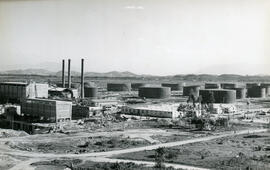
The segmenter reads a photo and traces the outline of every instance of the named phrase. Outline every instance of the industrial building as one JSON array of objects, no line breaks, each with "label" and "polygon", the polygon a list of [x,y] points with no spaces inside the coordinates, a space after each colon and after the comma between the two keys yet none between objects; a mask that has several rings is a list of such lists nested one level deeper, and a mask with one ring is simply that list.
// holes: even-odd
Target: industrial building
[{"label": "industrial building", "polygon": [[30,122],[40,122],[40,123],[44,122],[48,122],[53,123],[58,122],[62,120],[71,120],[72,112],[72,102],[66,101],[53,100],[45,99],[27,99],[22,101],[21,105],[21,109],[22,115],[23,113],[25,117],[28,117]]},{"label": "industrial building", "polygon": [[221,83],[220,85],[222,89],[230,89],[237,88],[237,84],[233,83]]},{"label": "industrial building", "polygon": [[89,118],[91,116],[97,115],[97,114],[102,112],[102,107],[93,107],[85,106],[77,105],[73,105],[72,108],[72,120],[75,120]]},{"label": "industrial building", "polygon": [[201,88],[201,86],[199,85],[194,85],[190,86],[184,86],[183,89],[183,96],[187,96],[194,95],[195,97],[199,97],[199,91]]},{"label": "industrial building", "polygon": [[148,85],[145,83],[131,83],[131,89],[135,91],[137,91],[140,87],[144,87]]},{"label": "industrial building", "polygon": [[129,83],[107,83],[107,91],[130,91],[131,89],[131,84]]},{"label": "industrial building", "polygon": [[220,89],[220,84],[218,83],[205,83],[205,89]]},{"label": "industrial building", "polygon": [[6,102],[15,103],[19,103],[23,100],[29,98],[48,98],[48,84],[44,84],[32,82],[31,83],[17,82],[1,82],[0,85],[0,99],[1,103],[8,103]]},{"label": "industrial building", "polygon": [[168,87],[140,87],[139,90],[139,97],[146,98],[153,98],[158,99],[169,98],[171,95],[171,89]]},{"label": "industrial building", "polygon": [[162,87],[170,87],[171,89],[171,91],[182,91],[183,90],[183,86],[186,84],[182,83],[162,83],[162,85],[161,83]]},{"label": "industrial building", "polygon": [[266,96],[266,88],[261,86],[254,86],[247,89],[247,96],[251,98],[265,98]]},{"label": "industrial building", "polygon": [[[202,103],[235,103],[236,99],[236,92],[235,90],[221,89],[202,89],[204,90],[199,90],[199,95],[200,95],[202,99]],[[212,98],[213,96],[214,98],[214,99]]]},{"label": "industrial building", "polygon": [[[121,112],[122,114],[138,116],[149,117],[165,118],[169,118],[173,119],[179,117],[180,113],[177,111],[177,107],[171,107],[173,106],[167,107],[166,106],[164,107],[160,106],[156,107],[151,106],[145,107],[139,107],[135,108],[126,106],[123,106],[121,110]],[[173,108],[175,109],[172,109]]]}]

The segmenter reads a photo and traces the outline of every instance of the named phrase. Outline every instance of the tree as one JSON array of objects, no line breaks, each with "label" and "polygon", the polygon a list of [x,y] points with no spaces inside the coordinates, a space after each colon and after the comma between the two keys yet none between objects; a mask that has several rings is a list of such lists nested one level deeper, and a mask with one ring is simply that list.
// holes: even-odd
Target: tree
[{"label": "tree", "polygon": [[164,168],[165,154],[165,148],[163,147],[159,147],[159,148],[155,150],[155,163],[156,163],[155,167],[158,168]]}]

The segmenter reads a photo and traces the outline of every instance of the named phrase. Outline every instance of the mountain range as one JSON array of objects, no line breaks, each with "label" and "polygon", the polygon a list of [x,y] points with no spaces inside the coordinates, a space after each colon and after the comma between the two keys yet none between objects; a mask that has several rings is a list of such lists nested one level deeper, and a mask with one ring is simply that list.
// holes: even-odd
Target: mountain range
[{"label": "mountain range", "polygon": [[[62,71],[53,72],[45,69],[17,69],[19,70],[15,70],[1,71],[0,74],[9,75],[33,75],[50,76],[60,76],[62,75]],[[150,75],[138,75],[128,71],[121,72],[117,71],[112,71],[110,72],[101,73],[95,72],[85,72],[85,76],[88,77],[139,77],[152,76]],[[74,76],[80,76],[81,73],[76,71],[71,71],[71,75]],[[65,75],[67,75],[67,72],[65,72]]]}]

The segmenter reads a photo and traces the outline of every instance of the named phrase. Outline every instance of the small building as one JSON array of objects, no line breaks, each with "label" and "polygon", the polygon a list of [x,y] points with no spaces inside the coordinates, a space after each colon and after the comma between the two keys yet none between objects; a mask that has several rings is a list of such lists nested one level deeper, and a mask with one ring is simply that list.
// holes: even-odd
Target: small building
[{"label": "small building", "polygon": [[120,101],[118,100],[101,99],[100,99],[93,99],[89,101],[91,107],[98,107],[111,106],[115,106],[119,105]]},{"label": "small building", "polygon": [[47,122],[52,122],[50,123],[58,122],[62,120],[71,120],[72,112],[72,102],[66,101],[53,100],[45,99],[25,99],[21,104],[21,111],[24,116],[29,118],[31,122],[40,122],[38,123]]},{"label": "small building", "polygon": [[9,102],[11,103],[15,103],[19,104],[22,100],[29,98],[48,98],[48,84],[37,83],[33,82],[28,83],[20,82],[1,82],[0,85],[0,99],[1,103],[5,103]]},{"label": "small building", "polygon": [[154,108],[156,107],[150,108],[141,107],[136,108],[125,106],[123,106],[121,110],[121,112],[122,114],[138,116],[149,117],[165,118],[169,118],[173,119],[179,117],[180,114],[176,109],[174,110],[170,108],[160,108],[162,107]]},{"label": "small building", "polygon": [[102,107],[93,107],[85,106],[77,105],[73,105],[72,108],[72,120],[76,120],[81,119],[88,118],[92,116],[94,116],[102,112]]}]

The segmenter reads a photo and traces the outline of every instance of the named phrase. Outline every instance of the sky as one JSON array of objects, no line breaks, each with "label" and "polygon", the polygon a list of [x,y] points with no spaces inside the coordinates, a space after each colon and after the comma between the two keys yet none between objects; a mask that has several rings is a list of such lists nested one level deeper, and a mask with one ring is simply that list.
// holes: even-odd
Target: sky
[{"label": "sky", "polygon": [[270,0],[265,0],[0,0],[0,70],[31,68],[49,68],[55,64],[61,69],[61,60],[71,58],[73,70],[79,70],[81,57],[85,59],[85,70],[96,72],[121,71],[129,71],[139,74],[168,75],[177,74],[196,74],[200,73],[211,74],[270,74]]}]

